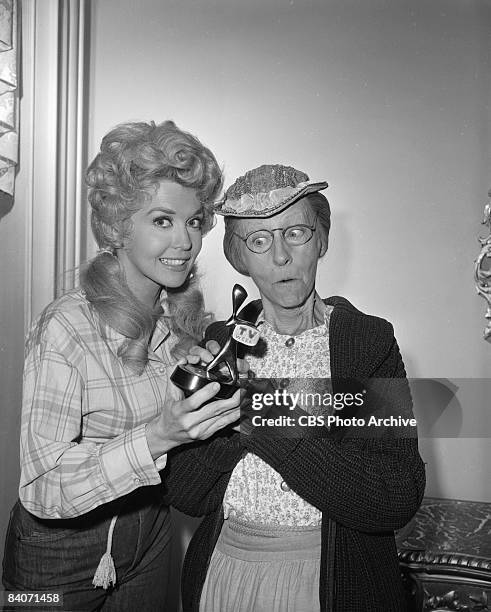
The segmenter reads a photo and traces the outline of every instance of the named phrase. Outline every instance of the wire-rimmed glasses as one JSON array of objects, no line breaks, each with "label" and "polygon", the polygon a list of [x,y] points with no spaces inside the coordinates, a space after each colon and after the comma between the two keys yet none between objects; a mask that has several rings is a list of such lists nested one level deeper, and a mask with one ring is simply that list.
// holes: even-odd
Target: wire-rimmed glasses
[{"label": "wire-rimmed glasses", "polygon": [[283,239],[288,246],[299,246],[305,244],[311,239],[316,228],[317,214],[312,227],[306,224],[296,224],[285,228],[263,229],[255,230],[249,233],[245,237],[234,232],[235,235],[245,242],[248,249],[253,253],[262,254],[267,252],[272,246],[274,239],[274,232],[280,231]]}]

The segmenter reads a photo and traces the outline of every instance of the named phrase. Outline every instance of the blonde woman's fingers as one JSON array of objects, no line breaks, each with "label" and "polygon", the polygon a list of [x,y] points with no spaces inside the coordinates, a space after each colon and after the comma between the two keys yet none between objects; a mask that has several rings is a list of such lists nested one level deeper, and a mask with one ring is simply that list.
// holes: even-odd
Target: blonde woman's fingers
[{"label": "blonde woman's fingers", "polygon": [[198,361],[202,361],[204,363],[208,363],[213,360],[214,356],[210,351],[202,347],[197,346],[193,346],[189,351],[189,359],[193,359],[198,358]]},{"label": "blonde woman's fingers", "polygon": [[214,340],[211,340],[207,341],[206,346],[207,350],[214,355],[218,354],[221,348],[218,342]]}]

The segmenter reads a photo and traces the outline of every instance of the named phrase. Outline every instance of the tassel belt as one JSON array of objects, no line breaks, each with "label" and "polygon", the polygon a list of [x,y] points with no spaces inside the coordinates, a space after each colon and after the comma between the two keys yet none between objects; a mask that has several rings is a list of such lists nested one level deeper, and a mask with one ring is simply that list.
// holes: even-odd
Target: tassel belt
[{"label": "tassel belt", "polygon": [[93,578],[92,583],[95,587],[102,587],[103,589],[107,589],[111,586],[115,586],[116,582],[116,571],[113,558],[111,553],[112,551],[112,545],[114,528],[119,515],[116,515],[112,517],[109,528],[106,544],[106,551],[101,558]]},{"label": "tassel belt", "polygon": [[161,490],[155,491],[155,487],[147,487],[138,489],[122,499],[107,504],[110,508],[101,507],[107,518],[107,510],[112,510],[113,514],[110,521],[106,541],[106,548],[100,560],[92,581],[95,588],[100,587],[107,589],[116,585],[117,577],[114,560],[112,554],[113,536],[117,520],[124,514],[131,512],[137,512],[144,509],[150,505],[158,504],[160,507],[162,497],[157,493]]}]

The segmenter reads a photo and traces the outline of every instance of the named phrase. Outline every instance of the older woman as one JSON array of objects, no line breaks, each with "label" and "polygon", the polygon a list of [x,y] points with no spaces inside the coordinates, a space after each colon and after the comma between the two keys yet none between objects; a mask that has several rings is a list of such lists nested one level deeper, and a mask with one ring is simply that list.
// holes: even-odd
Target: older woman
[{"label": "older woman", "polygon": [[[284,612],[289,611],[401,612],[405,607],[393,532],[404,525],[416,511],[424,494],[425,476],[415,437],[346,435],[298,437],[266,436],[264,428],[257,426],[250,435],[224,434],[207,445],[177,454],[170,461],[168,487],[174,503],[189,513],[207,513],[188,549],[183,574],[184,611]],[[251,370],[256,377],[280,379],[287,390],[302,379],[331,379],[335,392],[346,378],[400,379],[398,405],[411,413],[411,402],[402,361],[390,322],[363,314],[340,296],[322,300],[315,290],[317,262],[327,251],[330,222],[329,204],[321,192],[328,184],[310,181],[307,175],[290,167],[271,165],[249,171],[229,188],[217,212],[225,216],[224,254],[236,270],[253,278],[262,300],[247,307],[261,333],[261,343],[247,355]],[[221,322],[210,325],[206,338],[222,340],[228,333]],[[207,348],[214,354],[218,346],[211,341]],[[200,352],[204,361],[212,357],[207,351]],[[176,483],[186,483],[177,492]]]},{"label": "older woman", "polygon": [[239,393],[228,400],[214,402],[215,384],[210,384],[183,400],[168,381],[167,372],[202,333],[209,321],[204,312],[201,294],[192,273],[204,234],[213,226],[212,203],[221,189],[222,175],[214,155],[196,138],[168,121],[161,123],[125,123],[111,130],[102,140],[100,151],[87,171],[92,228],[100,250],[83,271],[81,285],[50,304],[33,324],[26,345],[22,415],[20,499],[12,510],[5,550],[3,581],[6,590],[49,591],[55,609],[80,610],[163,610],[170,565],[171,514],[162,500],[161,474],[168,451],[176,446],[207,437],[239,417]]}]

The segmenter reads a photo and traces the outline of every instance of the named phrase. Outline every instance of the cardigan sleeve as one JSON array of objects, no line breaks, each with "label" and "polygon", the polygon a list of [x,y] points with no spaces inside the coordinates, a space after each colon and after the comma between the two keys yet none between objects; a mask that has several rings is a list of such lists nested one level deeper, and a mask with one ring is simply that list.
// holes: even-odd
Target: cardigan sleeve
[{"label": "cardigan sleeve", "polygon": [[235,432],[220,432],[209,440],[182,446],[168,454],[166,468],[162,475],[165,489],[164,501],[168,504],[191,516],[201,516],[209,513],[216,509],[221,503],[232,471],[243,451],[240,441],[240,435]]},{"label": "cardigan sleeve", "polygon": [[[417,440],[413,438],[377,438],[368,439],[356,438],[332,439],[328,438],[306,439],[282,439],[264,435],[264,429],[261,435],[251,435],[244,438],[245,447],[259,456],[281,474],[286,483],[299,495],[341,524],[360,531],[377,532],[398,529],[407,523],[417,510],[421,502],[425,486],[425,468],[418,451]],[[388,352],[371,375],[377,378],[405,378],[405,370],[396,341],[394,338]],[[412,414],[410,392],[407,383],[399,386],[404,396],[399,400],[405,403],[406,414]]]}]

